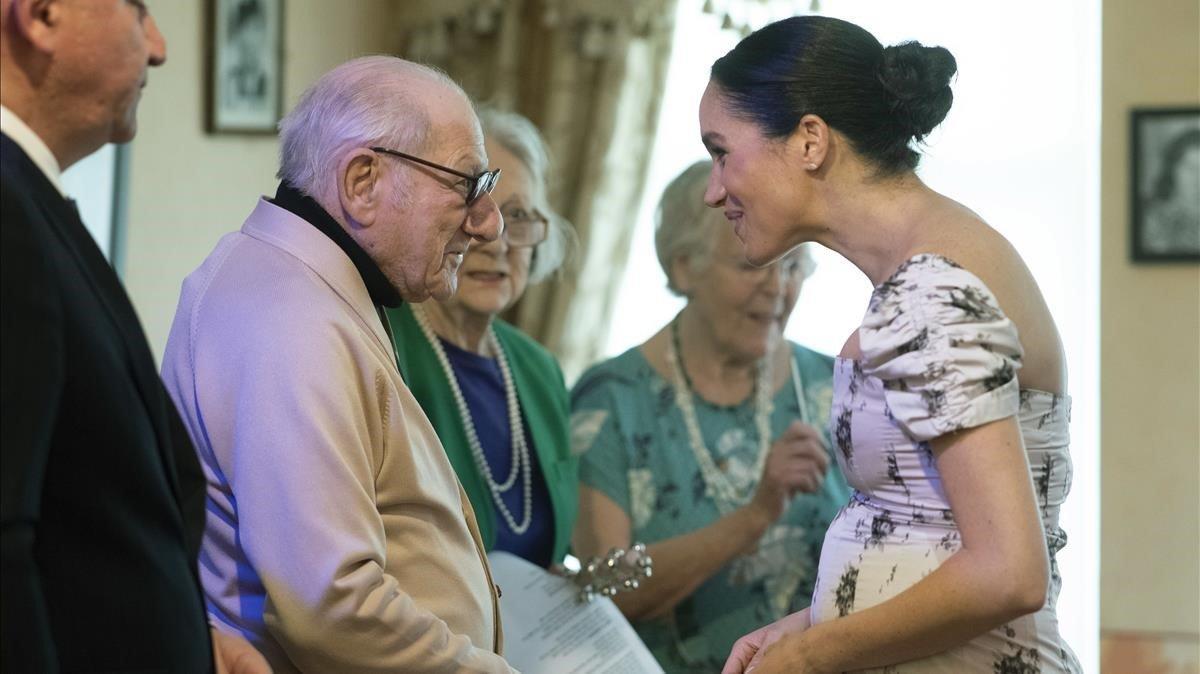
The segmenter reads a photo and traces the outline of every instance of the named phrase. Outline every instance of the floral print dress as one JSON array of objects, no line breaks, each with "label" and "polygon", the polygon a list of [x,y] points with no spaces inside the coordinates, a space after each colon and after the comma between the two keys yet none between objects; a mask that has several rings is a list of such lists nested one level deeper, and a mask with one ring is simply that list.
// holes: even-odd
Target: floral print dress
[{"label": "floral print dress", "polygon": [[[580,482],[605,494],[630,517],[633,540],[650,544],[701,529],[722,517],[717,505],[708,494],[670,383],[660,377],[637,348],[589,369],[572,390],[572,449],[580,455]],[[819,492],[795,496],[786,512],[766,531],[755,550],[732,561],[673,609],[667,618],[635,622],[634,627],[667,672],[716,672],[722,667],[735,641],[743,635],[809,605],[825,528],[850,496],[850,490],[833,461]],[[760,479],[753,469],[759,448],[753,399],[737,406],[715,406],[695,396],[697,418],[705,444],[719,468],[740,491],[747,491]],[[793,344],[793,355],[800,374],[809,423],[822,427],[828,417],[832,396],[832,358]],[[774,395],[770,421],[772,441],[801,415],[796,391],[791,380]]]},{"label": "floral print dress", "polygon": [[938,655],[874,671],[900,674],[981,672],[1019,674],[1082,671],[1074,655],[1059,635],[1055,607],[1062,581],[1053,555],[1065,545],[1066,536],[1058,524],[1059,509],[1069,491],[1072,467],[1068,451],[1070,398],[1036,390],[1020,390],[1017,375],[1023,353],[1016,329],[981,280],[944,257],[924,253],[909,260],[875,290],[859,334],[862,360],[836,359],[831,424],[839,463],[855,494],[832,523],[825,537],[811,612],[813,623],[829,621],[886,601],[922,579],[957,551],[962,544],[928,441],[939,436],[1016,415],[1026,447],[1051,558],[1051,578],[1047,601],[1040,611],[1012,621],[969,642]]}]

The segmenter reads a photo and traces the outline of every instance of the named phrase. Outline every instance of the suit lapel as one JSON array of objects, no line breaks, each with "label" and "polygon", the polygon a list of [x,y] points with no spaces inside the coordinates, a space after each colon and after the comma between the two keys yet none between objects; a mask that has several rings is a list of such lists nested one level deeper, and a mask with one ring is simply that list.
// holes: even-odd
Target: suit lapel
[{"label": "suit lapel", "polygon": [[30,161],[30,167],[37,175],[31,179],[31,184],[40,186],[37,201],[52,229],[75,259],[81,273],[88,281],[120,337],[128,357],[130,371],[156,435],[158,449],[166,471],[166,477],[178,505],[180,497],[174,457],[169,445],[171,441],[161,405],[164,399],[161,382],[153,366],[154,361],[134,309],[118,278],[82,222],[73,203],[63,198]]}]

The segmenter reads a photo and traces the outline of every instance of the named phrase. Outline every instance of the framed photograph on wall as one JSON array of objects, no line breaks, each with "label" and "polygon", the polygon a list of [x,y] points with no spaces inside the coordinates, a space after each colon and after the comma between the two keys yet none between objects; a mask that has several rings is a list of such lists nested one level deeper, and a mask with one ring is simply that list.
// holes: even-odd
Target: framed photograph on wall
[{"label": "framed photograph on wall", "polygon": [[207,130],[211,133],[251,133],[274,134],[281,114],[282,86],[282,45],[284,0],[208,0],[207,61]]},{"label": "framed photograph on wall", "polygon": [[1200,262],[1200,108],[1133,109],[1131,120],[1131,205],[1131,244],[1132,260],[1139,262]]}]

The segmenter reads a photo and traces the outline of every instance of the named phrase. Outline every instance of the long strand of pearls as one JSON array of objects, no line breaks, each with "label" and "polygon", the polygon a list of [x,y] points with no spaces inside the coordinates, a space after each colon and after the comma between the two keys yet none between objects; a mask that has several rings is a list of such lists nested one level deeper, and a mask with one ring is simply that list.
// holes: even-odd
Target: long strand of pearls
[{"label": "long strand of pearls", "polygon": [[[736,508],[749,502],[757,487],[771,445],[770,426],[770,417],[773,411],[773,403],[770,393],[770,368],[766,366],[769,356],[759,363],[755,386],[755,424],[758,435],[759,448],[753,469],[754,481],[749,484],[745,493],[739,492],[717,467],[703,439],[700,429],[691,392],[682,364],[678,322],[677,318],[671,325],[671,338],[667,344],[667,359],[671,368],[676,405],[680,408],[688,435],[690,447],[697,462],[709,496],[713,498],[722,514],[727,514]],[[807,422],[808,412],[803,386],[795,358],[788,354],[792,381],[800,413],[800,421]]]},{"label": "long strand of pearls", "polygon": [[[489,488],[493,501],[506,523],[517,536],[523,535],[530,527],[532,520],[532,489],[531,462],[516,390],[507,358],[493,328],[489,328],[487,339],[496,354],[504,385],[513,455],[511,473],[504,482],[497,482],[488,464],[472,418],[470,410],[445,351],[422,309],[413,304],[412,310],[419,327],[434,351],[449,383],[474,460]],[[523,515],[519,524],[503,500],[503,496],[515,485],[518,472],[522,478],[523,500]]]}]

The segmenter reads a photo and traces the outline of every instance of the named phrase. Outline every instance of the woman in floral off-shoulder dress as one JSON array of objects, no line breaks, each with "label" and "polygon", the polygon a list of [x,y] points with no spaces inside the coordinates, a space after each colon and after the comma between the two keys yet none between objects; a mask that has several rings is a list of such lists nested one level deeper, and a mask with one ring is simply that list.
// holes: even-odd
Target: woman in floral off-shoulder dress
[{"label": "woman in floral off-shoulder dress", "polygon": [[[803,241],[814,241],[841,253],[867,275],[875,286],[861,326],[849,338],[835,364],[831,430],[841,468],[855,492],[826,533],[811,607],[745,636],[734,646],[724,672],[986,672],[998,674],[1080,672],[1078,661],[1059,634],[1055,606],[1061,582],[1053,556],[1067,543],[1057,517],[1070,485],[1069,418],[1065,357],[1052,317],[1031,274],[1011,244],[968,208],[928,188],[913,172],[920,158],[913,146],[942,121],[951,107],[955,61],[947,50],[911,42],[885,48],[864,29],[840,20],[806,15],[777,22],[751,35],[715,64],[700,107],[701,136],[715,163],[704,200],[725,213],[752,263],[767,264]],[[997,134],[997,142],[1020,142],[1022,123],[1014,116],[1013,127]]]}]

